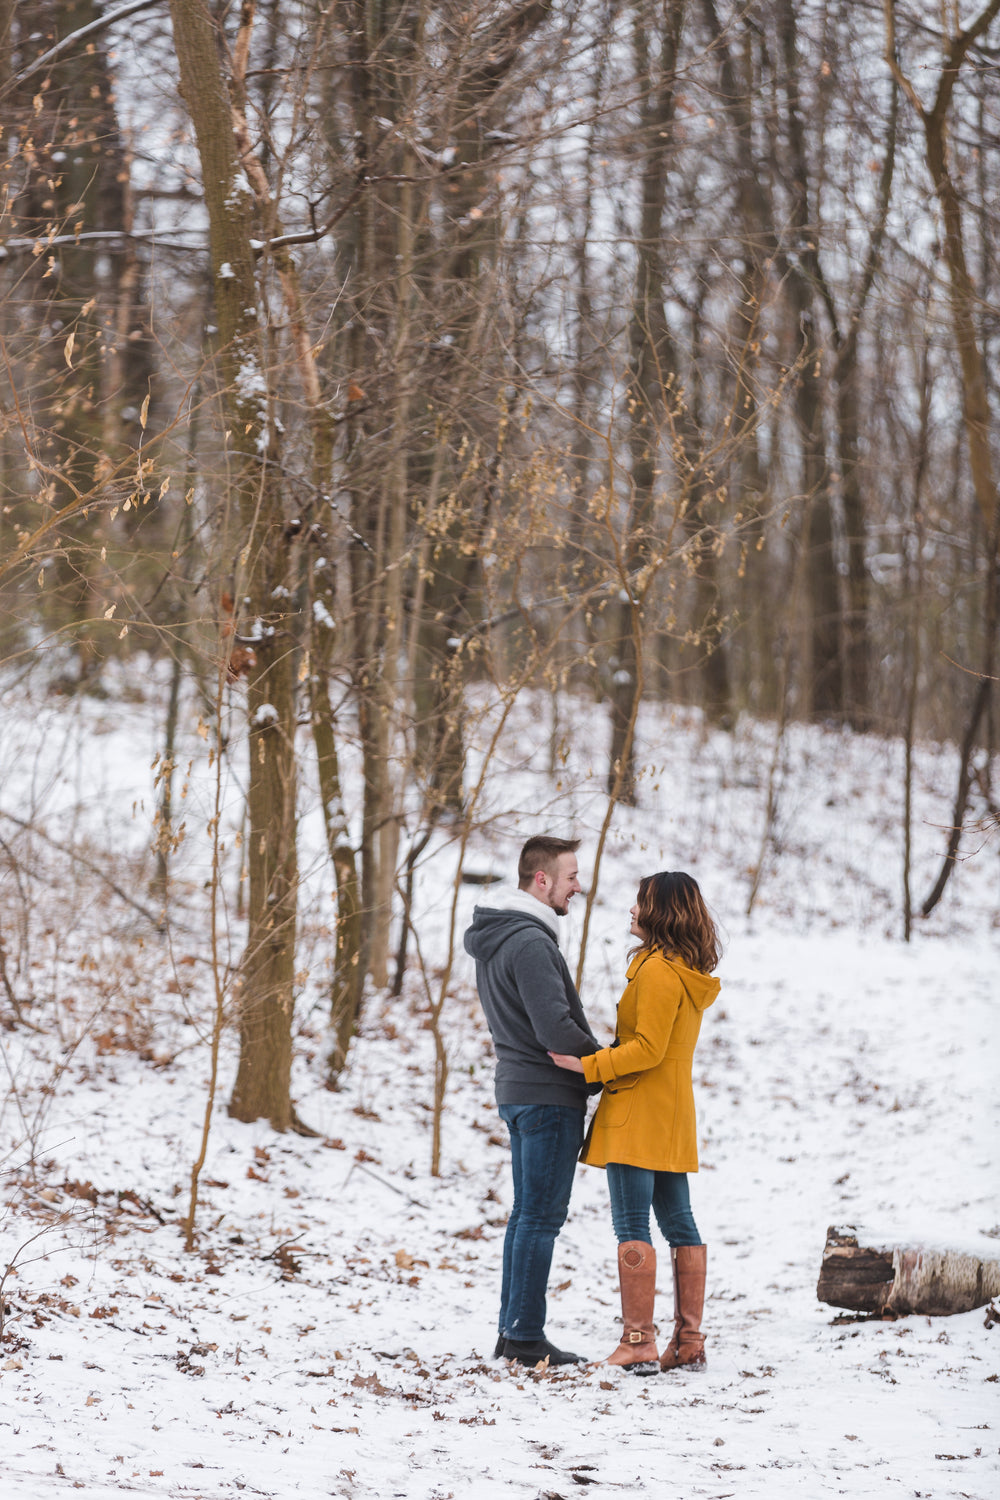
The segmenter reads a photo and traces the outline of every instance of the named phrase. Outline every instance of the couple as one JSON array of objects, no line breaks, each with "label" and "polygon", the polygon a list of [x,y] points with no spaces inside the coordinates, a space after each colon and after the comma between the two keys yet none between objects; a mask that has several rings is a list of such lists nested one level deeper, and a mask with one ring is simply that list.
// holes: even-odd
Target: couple
[{"label": "couple", "polygon": [[[555,1238],[565,1221],[577,1159],[607,1169],[618,1260],[624,1332],[608,1362],[642,1374],[704,1363],[704,1338],[700,1331],[707,1256],[691,1213],[686,1173],[698,1167],[691,1064],[703,1012],[716,998],[720,981],[709,976],[720,956],[716,930],[694,879],[676,871],[644,877],[631,913],[635,946],[619,1006],[615,1042],[603,1049],[592,1034],[558,943],[558,921],[581,888],[576,855],[580,842],[536,835],[520,851],[517,890],[504,889],[476,909],[464,945],[476,962],[477,987],[497,1052],[496,1099],[511,1140],[514,1199],[504,1242],[499,1334],[495,1354],[525,1365],[581,1363],[581,1356],[557,1349],[545,1336],[546,1289]],[[650,1239],[650,1209],[672,1250],[675,1328],[662,1358],[657,1352],[653,1319],[657,1260]],[[584,1144],[585,1097],[604,1088]]]}]

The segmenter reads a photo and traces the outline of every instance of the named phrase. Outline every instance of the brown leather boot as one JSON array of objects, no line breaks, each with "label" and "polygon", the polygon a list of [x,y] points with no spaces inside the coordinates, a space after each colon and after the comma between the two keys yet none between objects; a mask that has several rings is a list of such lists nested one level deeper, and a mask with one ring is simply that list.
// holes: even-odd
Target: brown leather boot
[{"label": "brown leather boot", "polygon": [[705,1367],[704,1338],[700,1327],[702,1319],[705,1290],[707,1251],[705,1245],[676,1247],[672,1251],[674,1290],[674,1328],[672,1336],[660,1361],[662,1371],[688,1366]]},{"label": "brown leather boot", "polygon": [[619,1244],[618,1258],[623,1324],[623,1334],[618,1346],[605,1363],[612,1365],[629,1368],[634,1374],[656,1374],[658,1356],[653,1319],[655,1297],[656,1259],[655,1251],[650,1244],[640,1241],[631,1241]]}]

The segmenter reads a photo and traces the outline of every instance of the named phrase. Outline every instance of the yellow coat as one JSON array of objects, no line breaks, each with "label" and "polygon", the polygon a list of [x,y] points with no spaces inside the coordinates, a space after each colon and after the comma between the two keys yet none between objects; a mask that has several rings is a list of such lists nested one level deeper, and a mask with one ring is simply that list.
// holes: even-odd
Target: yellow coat
[{"label": "yellow coat", "polygon": [[627,972],[628,983],[619,1003],[617,1018],[617,1044],[581,1059],[587,1082],[602,1082],[605,1086],[580,1157],[583,1162],[602,1167],[611,1162],[674,1172],[698,1171],[696,1118],[692,1082],[693,1056],[703,1012],[719,995],[720,980],[686,967],[681,961],[656,951],[639,953],[632,959]]}]

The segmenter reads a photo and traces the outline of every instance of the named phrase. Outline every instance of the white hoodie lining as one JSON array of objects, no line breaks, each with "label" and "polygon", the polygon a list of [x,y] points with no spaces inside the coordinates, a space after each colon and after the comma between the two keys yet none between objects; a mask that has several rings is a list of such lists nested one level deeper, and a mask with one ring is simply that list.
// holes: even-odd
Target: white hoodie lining
[{"label": "white hoodie lining", "polygon": [[558,914],[530,892],[519,888],[501,887],[483,897],[478,905],[486,910],[516,911],[543,921],[551,931],[557,943],[559,942]]}]

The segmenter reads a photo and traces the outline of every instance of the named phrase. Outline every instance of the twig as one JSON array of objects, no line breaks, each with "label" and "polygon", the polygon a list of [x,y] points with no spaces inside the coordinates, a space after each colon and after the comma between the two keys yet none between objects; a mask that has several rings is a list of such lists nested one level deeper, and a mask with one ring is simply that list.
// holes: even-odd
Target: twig
[{"label": "twig", "polygon": [[7,969],[6,956],[6,946],[2,934],[0,934],[0,982],[14,1011],[17,1021],[39,1034],[45,1034],[42,1028],[36,1025],[25,1016],[22,1010],[21,1005],[13,989]]},{"label": "twig", "polygon": [[995,675],[991,675],[979,670],[965,666],[943,651],[939,653],[944,660],[962,672],[979,680],[982,680],[989,675],[989,680],[994,681],[1000,680]]},{"label": "twig", "polygon": [[301,1244],[299,1236],[293,1236],[282,1241],[269,1252],[261,1257],[262,1262],[273,1261],[280,1264],[279,1258],[282,1251],[293,1245],[300,1254],[316,1255],[322,1252],[316,1250],[311,1250]]},{"label": "twig", "polygon": [[[167,928],[161,916],[156,914],[132,897],[93,862],[74,848],[62,844],[52,838],[34,823],[24,820],[5,810],[0,809],[0,816],[7,819],[23,829],[37,835],[57,851],[81,864],[100,879],[121,899],[151,922],[158,932],[163,933]],[[177,930],[191,932],[193,929],[181,927]]]},{"label": "twig", "polygon": [[[46,1260],[54,1251],[50,1250],[26,1262],[20,1259],[24,1251],[36,1241],[60,1226],[79,1218],[80,1214],[68,1209],[58,1217],[54,1223],[45,1225],[15,1249],[0,1278],[0,1339],[3,1339],[5,1322],[5,1285],[12,1272],[16,1273],[19,1261],[21,1265],[30,1264],[38,1260]],[[64,1245],[55,1248],[65,1251],[73,1247]]]},{"label": "twig", "polygon": [[212,1017],[209,1075],[198,1153],[191,1167],[188,1213],[181,1224],[185,1239],[185,1249],[190,1252],[194,1250],[200,1176],[206,1160],[218,1084],[220,1049],[225,1020],[228,972],[224,976],[220,959],[219,907],[221,877],[220,859],[221,849],[219,830],[222,811],[222,715],[228,659],[219,660],[216,681],[216,695],[213,707],[216,725],[215,765],[213,787],[213,814],[210,822],[212,855],[210,889],[210,940],[214,1003]]},{"label": "twig", "polygon": [[30,237],[16,236],[0,241],[0,260],[12,254],[34,253],[39,244],[44,251],[70,245],[76,246],[84,242],[102,242],[109,248],[124,249],[127,243],[151,243],[159,251],[173,251],[189,255],[208,253],[208,247],[204,242],[196,244],[184,243],[162,238],[157,231],[130,231],[118,229],[102,231],[88,231],[50,236],[41,234]]},{"label": "twig", "polygon": [[84,40],[108,28],[117,22],[141,11],[150,9],[159,4],[161,0],[130,0],[112,12],[106,12],[93,21],[69,34],[15,75],[3,93],[27,80],[53,63]]},{"label": "twig", "polygon": [[345,1177],[341,1188],[346,1186],[355,1169],[361,1170],[385,1187],[403,1197],[411,1204],[425,1211],[430,1211],[428,1205],[412,1197],[394,1184],[375,1173],[363,1163],[355,1160]]}]

